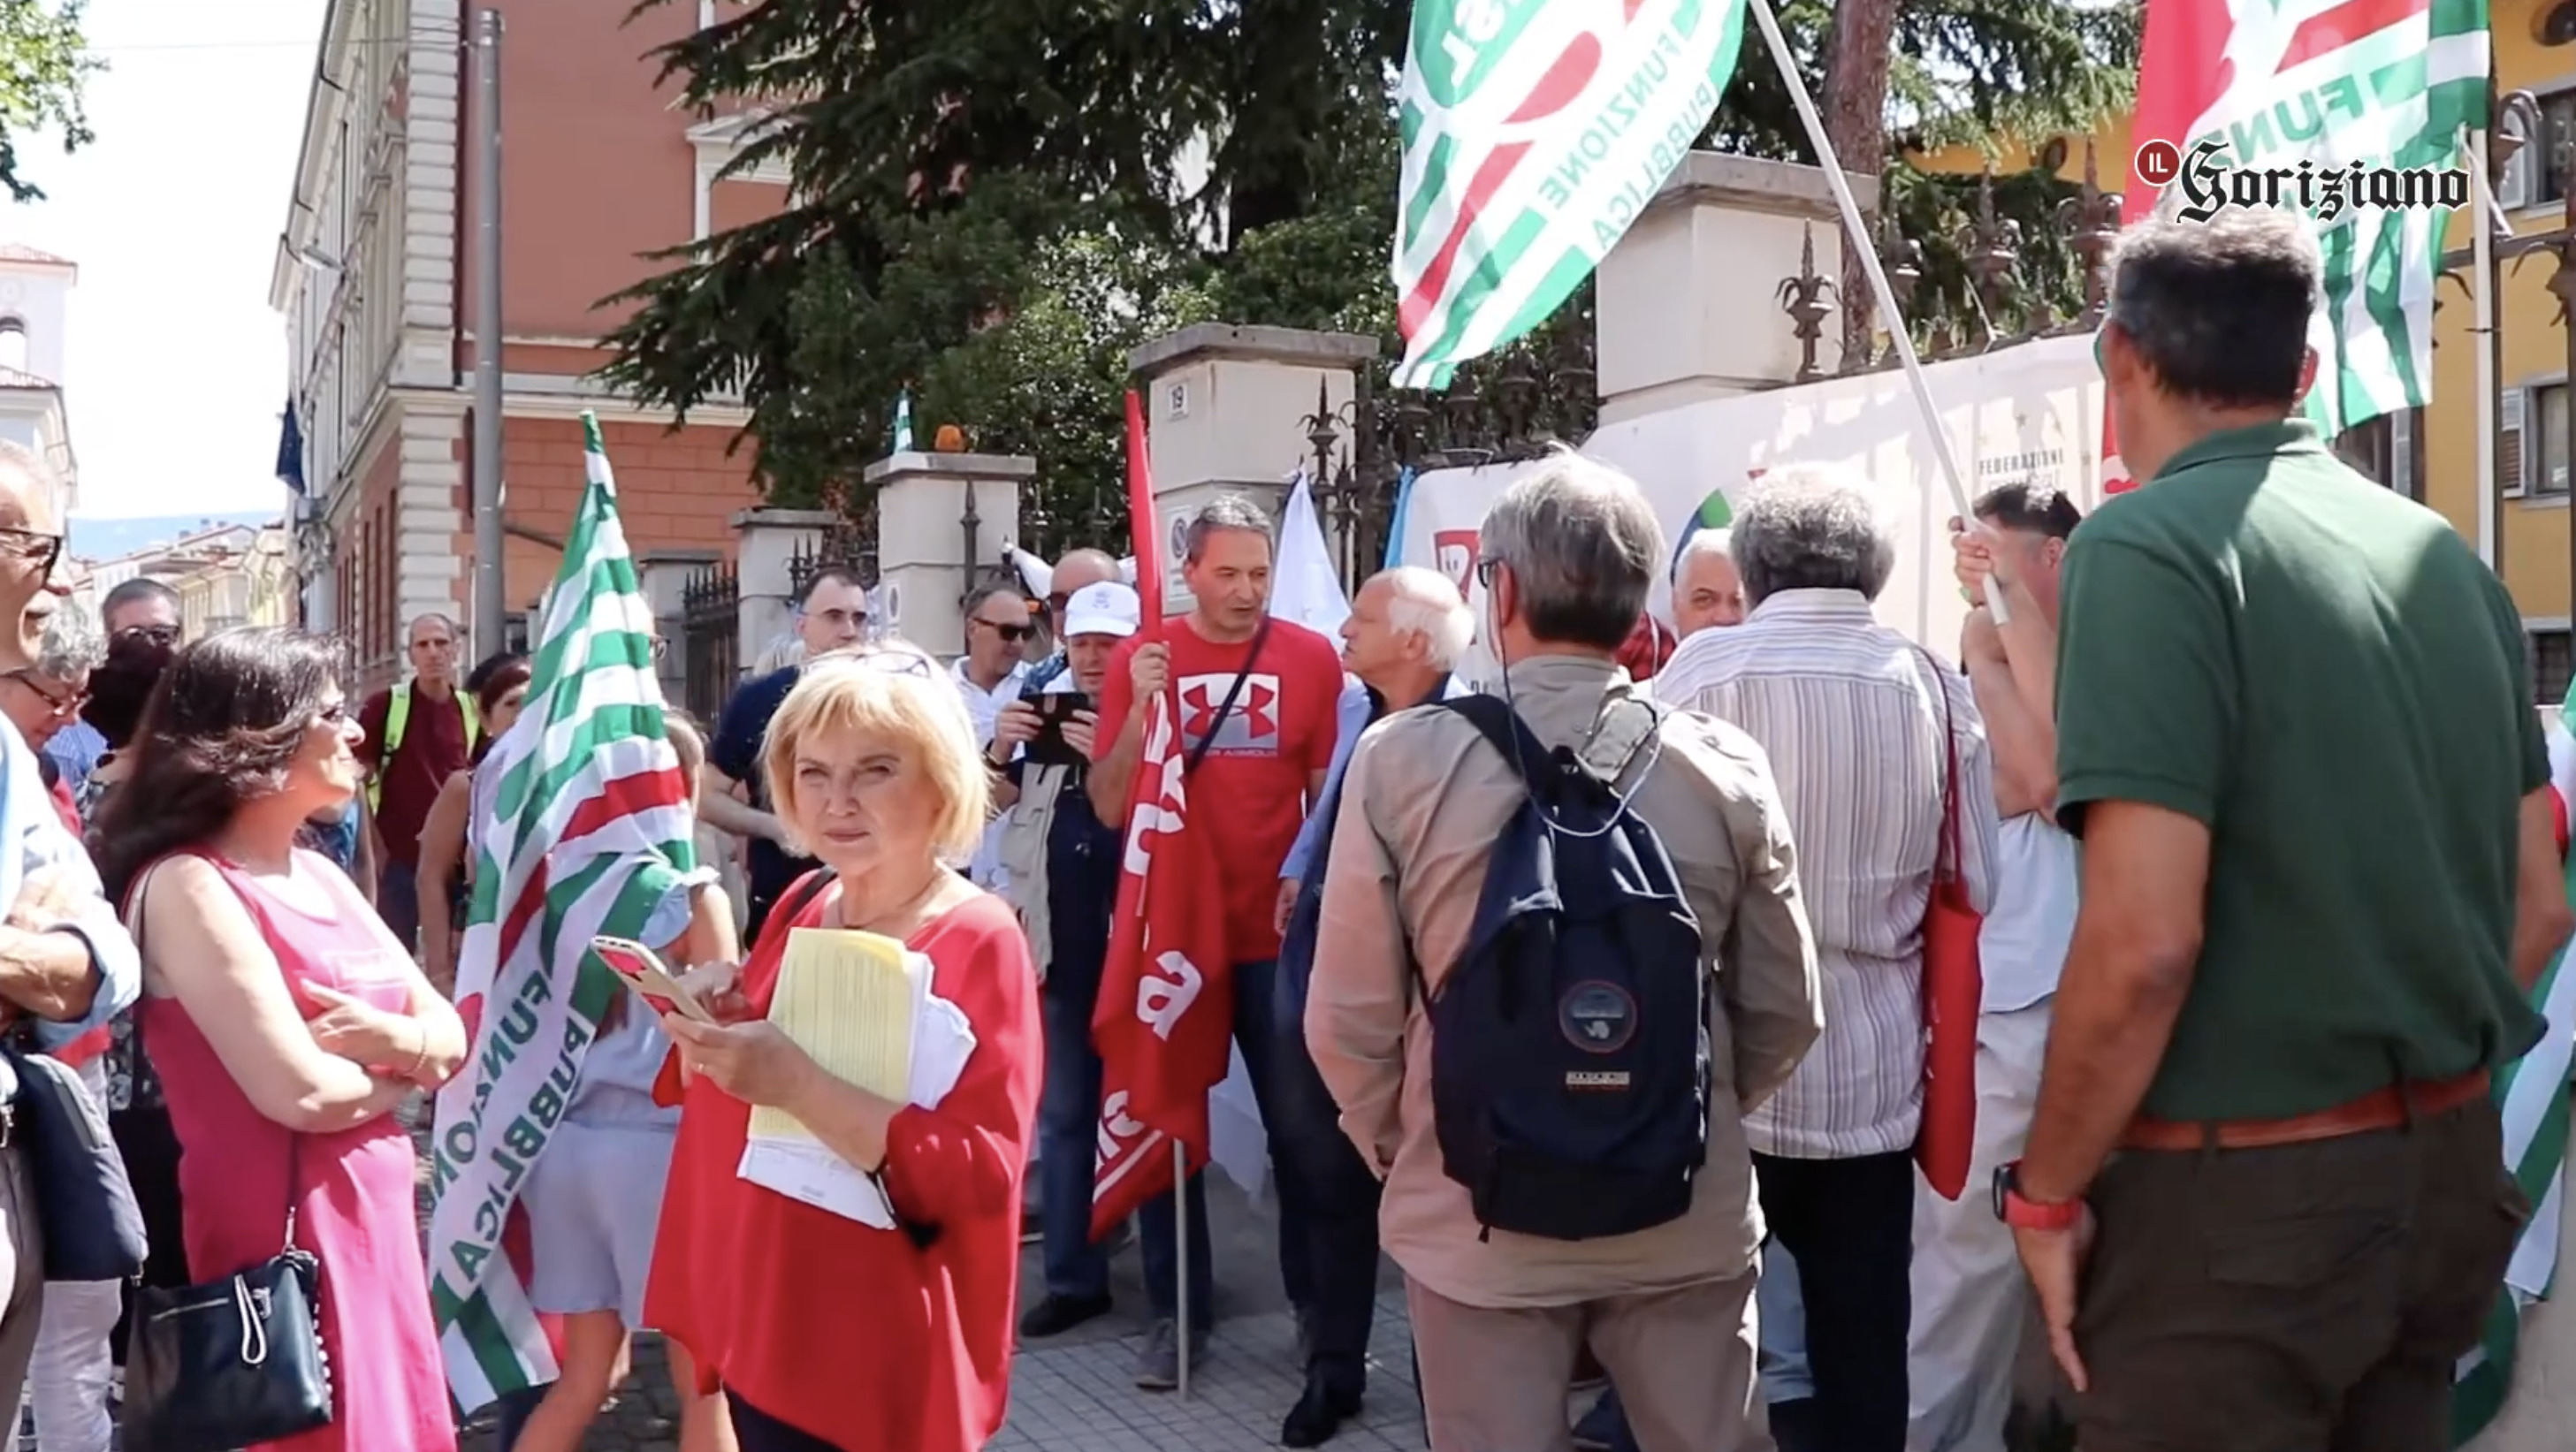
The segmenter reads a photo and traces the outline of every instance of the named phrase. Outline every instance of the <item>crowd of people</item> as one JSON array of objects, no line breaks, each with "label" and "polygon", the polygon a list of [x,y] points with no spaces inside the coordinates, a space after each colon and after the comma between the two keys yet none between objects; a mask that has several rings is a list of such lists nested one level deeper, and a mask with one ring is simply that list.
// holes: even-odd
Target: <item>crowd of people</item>
[{"label": "crowd of people", "polygon": [[[2079,1403],[2085,1449],[2445,1447],[2452,1370],[2487,1318],[2528,1205],[2503,1164],[2492,1081],[2542,1034],[2527,992],[2572,929],[2518,612],[2444,521],[2353,474],[2298,420],[2320,261],[2293,217],[2234,212],[2124,233],[2099,354],[2124,457],[2147,486],[2093,514],[2032,483],[1995,488],[1951,532],[1968,619],[1953,660],[1878,622],[1897,546],[1869,481],[1832,467],[1777,467],[1741,495],[1732,524],[1669,544],[1634,482],[1570,451],[1527,471],[1482,522],[1470,598],[1440,572],[1396,567],[1360,583],[1337,642],[1271,613],[1271,522],[1240,497],[1200,509],[1182,538],[1186,612],[1154,621],[1106,554],[1060,560],[1043,599],[979,591],[952,663],[872,630],[862,582],[826,570],[799,601],[797,657],[742,683],[707,735],[672,711],[670,743],[739,871],[688,873],[644,929],[706,1018],[615,995],[521,1191],[529,1301],[551,1324],[558,1379],[500,1400],[502,1446],[570,1452],[627,1373],[636,1331],[665,1337],[689,1452],[966,1452],[1001,1428],[1013,1356],[1111,1311],[1110,1257],[1134,1241],[1148,1301],[1136,1386],[1168,1390],[1215,1327],[1219,1284],[1269,1269],[1214,1262],[1202,1176],[1104,1236],[1092,1222],[1104,1069],[1095,1034],[1140,770],[1182,774],[1222,891],[1229,1025],[1261,1111],[1302,1381],[1279,1441],[1315,1447],[1365,1412],[1382,1262],[1402,1272],[1417,1388],[1435,1451],[2000,1452],[2030,1304]],[[168,588],[130,580],[90,615],[61,597],[59,484],[31,453],[0,443],[0,829],[0,988],[10,1049],[73,1066],[105,1116],[149,1238],[130,1282],[46,1279],[45,1186],[22,1139],[0,1133],[0,1388],[27,1387],[43,1452],[105,1452],[136,1295],[229,1277],[295,1246],[317,1259],[331,1419],[278,1447],[441,1452],[459,1436],[418,1236],[416,1106],[465,1067],[474,1031],[451,1001],[500,784],[478,766],[520,716],[533,666],[506,654],[462,672],[452,621],[412,621],[405,680],[354,702],[335,645],[286,628],[187,636]],[[899,1103],[837,1077],[769,1018],[794,930],[879,933],[916,953],[971,1045],[952,1088]],[[1926,1182],[1926,923],[1944,888],[1982,923],[1968,1191]],[[882,1195],[884,1227],[770,1190],[740,1172],[759,1109],[784,1110]],[[1156,701],[1177,712],[1171,760],[1148,743]],[[1607,1390],[1570,1419],[1588,1362]]]}]

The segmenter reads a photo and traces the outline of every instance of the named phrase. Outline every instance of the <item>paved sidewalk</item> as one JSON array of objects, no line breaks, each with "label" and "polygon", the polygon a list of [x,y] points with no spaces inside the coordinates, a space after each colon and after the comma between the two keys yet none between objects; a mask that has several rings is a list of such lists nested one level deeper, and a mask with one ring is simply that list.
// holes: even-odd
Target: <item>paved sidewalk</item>
[{"label": "paved sidewalk", "polygon": [[[1022,1347],[1014,1362],[1010,1417],[991,1452],[1257,1452],[1277,1446],[1278,1426],[1302,1387],[1292,1324],[1279,1286],[1274,1203],[1255,1204],[1220,1176],[1213,1176],[1209,1195],[1213,1261],[1218,1268],[1217,1325],[1204,1361],[1192,1365],[1191,1396],[1136,1389],[1133,1367],[1148,1325],[1138,1252],[1132,1244],[1112,1262],[1113,1312],[1070,1334]],[[1397,1277],[1382,1263],[1368,1396],[1361,1415],[1327,1445],[1339,1452],[1421,1452],[1426,1447],[1418,1398],[1411,1379],[1410,1334]],[[638,1336],[630,1376],[593,1427],[584,1445],[591,1452],[677,1452],[677,1406],[658,1337]],[[1022,1249],[1022,1300],[1043,1294],[1039,1247]],[[494,1452],[488,1413],[468,1422],[463,1452]],[[423,1105],[408,1116],[422,1145],[423,1216],[427,1212],[427,1115]]]}]

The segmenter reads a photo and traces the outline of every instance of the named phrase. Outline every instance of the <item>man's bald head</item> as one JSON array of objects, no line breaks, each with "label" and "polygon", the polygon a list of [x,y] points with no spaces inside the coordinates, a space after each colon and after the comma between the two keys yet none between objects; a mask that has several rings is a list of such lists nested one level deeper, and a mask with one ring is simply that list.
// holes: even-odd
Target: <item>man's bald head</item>
[{"label": "man's bald head", "polygon": [[1071,551],[1054,565],[1049,583],[1048,604],[1055,633],[1060,640],[1065,632],[1063,615],[1066,601],[1077,591],[1093,584],[1122,581],[1122,572],[1116,560],[1100,550],[1085,548]]}]

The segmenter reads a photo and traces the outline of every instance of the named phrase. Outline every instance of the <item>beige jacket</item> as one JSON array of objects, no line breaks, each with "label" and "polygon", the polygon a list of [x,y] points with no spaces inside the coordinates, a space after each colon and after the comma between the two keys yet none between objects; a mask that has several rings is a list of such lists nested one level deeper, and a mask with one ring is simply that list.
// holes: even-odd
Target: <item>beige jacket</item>
[{"label": "beige jacket", "polygon": [[[1428,707],[1390,717],[1368,730],[1351,758],[1326,879],[1305,1028],[1316,1065],[1339,1106],[1344,1132],[1387,1181],[1381,1211],[1382,1244],[1407,1274],[1453,1302],[1495,1308],[1554,1306],[1747,1274],[1763,1234],[1740,1117],[1785,1082],[1822,1028],[1819,975],[1786,823],[1764,752],[1742,731],[1701,716],[1674,712],[1633,802],[1659,834],[1701,929],[1714,990],[1708,997],[1713,1063],[1707,1161],[1681,1219],[1633,1235],[1570,1243],[1480,1230],[1464,1188],[1446,1176],[1432,1121],[1430,1025],[1411,987],[1406,943],[1434,991],[1462,950],[1475,917],[1488,851],[1521,799],[1521,779],[1464,718]],[[1513,666],[1509,696],[1537,737],[1551,747],[1585,740],[1608,705],[1637,693],[1624,671],[1605,659],[1547,655]]]}]

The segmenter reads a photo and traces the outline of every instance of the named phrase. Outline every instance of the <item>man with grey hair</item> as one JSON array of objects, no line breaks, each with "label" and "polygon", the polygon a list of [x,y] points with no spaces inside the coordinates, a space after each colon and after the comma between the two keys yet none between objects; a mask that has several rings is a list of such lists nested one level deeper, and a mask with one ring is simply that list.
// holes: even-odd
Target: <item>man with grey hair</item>
[{"label": "man with grey hair", "polygon": [[467,766],[481,727],[472,695],[459,689],[457,626],[445,614],[427,611],[414,619],[406,631],[412,676],[367,697],[358,717],[364,736],[353,750],[371,775],[365,794],[379,839],[374,845],[380,872],[376,902],[379,915],[408,952],[417,952],[420,914],[416,877],[420,853],[419,839],[433,804],[451,776]]},{"label": "man with grey hair", "polygon": [[[1327,783],[1280,872],[1278,911],[1283,938],[1278,975],[1277,1022],[1302,1026],[1313,960],[1323,874],[1348,757],[1369,725],[1388,714],[1466,692],[1450,672],[1474,640],[1474,620],[1455,584],[1437,570],[1399,566],[1372,576],[1357,592],[1342,628],[1343,662],[1352,677],[1338,704],[1337,744]],[[1317,1446],[1357,1411],[1363,1390],[1380,1250],[1378,1180],[1340,1131],[1336,1109],[1299,1034],[1277,1057],[1283,1078],[1275,1097],[1295,1162],[1281,1169],[1305,1179],[1315,1301],[1308,1330],[1304,1390],[1283,1424],[1281,1443],[1291,1448]]]},{"label": "man with grey hair", "polygon": [[2309,386],[2334,388],[2308,345],[2323,265],[2310,222],[2291,212],[2229,210],[2200,225],[2150,220],[2121,234],[2100,344],[2110,416],[2141,489],[2112,498],[2074,533],[2063,558],[2057,686],[2057,818],[2081,840],[2079,902],[2028,1143],[1994,1191],[2040,1299],[2056,1356],[2084,1397],[2079,1435],[2088,1452],[2170,1447],[2447,1447],[2455,1365],[2477,1344],[2530,1205],[2504,1163],[2496,1078],[2545,1034],[2526,995],[2570,934],[2546,759],[2516,602],[2446,520],[2343,465],[2299,412]]},{"label": "man with grey hair", "polygon": [[[1273,1020],[1279,937],[1275,908],[1281,867],[1322,787],[1334,748],[1335,708],[1343,677],[1335,650],[1322,634],[1269,614],[1273,560],[1271,523],[1258,507],[1236,495],[1220,495],[1201,508],[1185,529],[1183,576],[1192,604],[1186,616],[1151,622],[1119,646],[1102,683],[1093,769],[1086,784],[1099,821],[1124,829],[1153,701],[1162,696],[1174,712],[1191,801],[1218,804],[1191,822],[1218,866],[1230,964],[1233,1038],[1245,1062],[1277,1165],[1290,1162],[1275,1104],[1276,1060],[1294,1030]],[[1135,1380],[1145,1389],[1168,1389],[1178,1384],[1177,1303],[1169,1267],[1148,1263],[1147,1287],[1156,1317],[1140,1355]],[[1285,1173],[1275,1179],[1280,1193],[1279,1256],[1285,1295],[1303,1319],[1314,1305],[1303,1182]],[[1201,1178],[1191,1178],[1187,1245],[1192,1355],[1213,1321],[1212,1272]],[[1158,1194],[1139,1213],[1145,1250],[1172,1243],[1173,1197]],[[1200,1012],[1223,999],[1199,995]]]},{"label": "man with grey hair", "polygon": [[1797,1263],[1819,1444],[1838,1452],[1902,1452],[1908,1420],[1907,1336],[1915,1171],[1912,1156],[1923,1105],[1922,927],[1949,811],[1958,817],[1959,870],[1978,911],[1987,907],[1996,830],[1988,746],[1975,700],[1960,672],[1873,618],[1871,606],[1893,571],[1895,542],[1863,480],[1839,470],[1806,464],[1772,472],[1749,492],[1732,526],[1731,549],[1752,608],[1741,626],[1689,636],[1657,682],[1660,700],[1742,726],[1769,753],[1799,845],[1798,877],[1813,920],[1828,1009],[1823,1038],[1779,1095],[1748,1121],[1766,1222]]},{"label": "man with grey hair", "polygon": [[1731,531],[1720,528],[1698,530],[1686,539],[1677,554],[1672,577],[1672,610],[1677,631],[1684,639],[1705,629],[1740,625],[1747,611],[1742,581],[1731,554]]},{"label": "man with grey hair", "polygon": [[1633,1232],[1572,1241],[1483,1230],[1467,1188],[1449,1175],[1433,1110],[1434,1030],[1420,1003],[1438,994],[1469,949],[1495,844],[1529,796],[1522,775],[1465,716],[1444,708],[1405,711],[1371,726],[1352,753],[1326,870],[1305,1026],[1310,1047],[1351,1144],[1384,1181],[1380,1225],[1386,1249],[1403,1270],[1432,1445],[1441,1449],[1562,1445],[1569,1371],[1586,1343],[1618,1383],[1645,1452],[1719,1452],[1769,1446],[1755,1389],[1754,1283],[1760,1225],[1740,1120],[1787,1079],[1820,1030],[1819,992],[1787,827],[1762,751],[1739,730],[1695,715],[1657,710],[1616,663],[1666,556],[1654,514],[1632,480],[1580,456],[1563,452],[1509,489],[1484,520],[1479,545],[1488,645],[1504,669],[1501,693],[1540,744],[1568,750],[1614,780],[1632,812],[1658,836],[1698,929],[1709,1054],[1703,1166],[1679,1217]]},{"label": "man with grey hair", "polygon": [[[45,596],[33,607],[43,618],[39,648],[31,664],[0,674],[6,690],[0,693],[0,708],[28,744],[40,751],[73,720],[85,699],[89,674],[105,659],[105,638],[88,612]],[[61,779],[51,775],[49,787]]]},{"label": "man with grey hair", "polygon": [[[15,730],[0,730],[0,900],[11,905],[0,925],[0,1022],[27,1026],[37,1047],[52,1054],[70,1050],[134,1002],[140,986],[140,966],[132,940],[103,896],[98,877],[77,835],[67,827],[41,780],[36,754]],[[0,441],[0,622],[0,676],[38,672],[49,613],[36,606],[40,596],[65,594],[52,577],[64,544],[59,515],[61,480],[35,454],[14,442]],[[0,1135],[0,1406],[16,1406],[37,1340],[43,1302],[43,1257],[32,1162],[21,1135]],[[0,1073],[0,1126],[7,1125],[17,1092],[15,1077]]]}]

